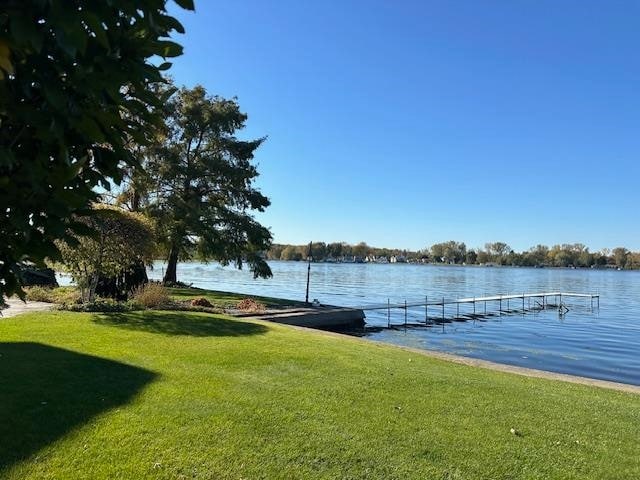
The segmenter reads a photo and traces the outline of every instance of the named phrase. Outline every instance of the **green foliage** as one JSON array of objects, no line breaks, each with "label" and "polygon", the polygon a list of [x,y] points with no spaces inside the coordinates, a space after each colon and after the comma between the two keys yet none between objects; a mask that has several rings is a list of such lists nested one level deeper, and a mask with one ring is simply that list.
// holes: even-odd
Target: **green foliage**
[{"label": "green foliage", "polygon": [[431,255],[434,262],[455,263],[460,263],[466,260],[466,246],[464,242],[449,241],[447,242],[434,244],[431,248]]},{"label": "green foliage", "polygon": [[[144,144],[148,141],[147,133],[162,120],[157,108],[166,100],[153,94],[152,85],[164,81],[159,73],[171,64],[156,66],[150,61],[155,57],[171,57],[181,54],[181,47],[168,39],[173,31],[184,32],[180,23],[166,12],[166,0],[119,0],[101,1],[79,0],[6,0],[0,11],[0,239],[0,297],[20,292],[19,266],[27,260],[41,266],[46,258],[58,256],[54,241],[65,238],[69,233],[86,233],[86,224],[72,221],[72,213],[84,214],[97,195],[95,187],[109,188],[111,184],[120,182],[124,167],[135,168],[136,163],[128,147],[131,143]],[[193,9],[192,1],[180,0],[179,5]]]},{"label": "green foliage", "polygon": [[246,141],[236,138],[236,133],[244,127],[247,118],[236,101],[209,96],[202,86],[191,89],[182,88],[167,104],[166,128],[157,142],[156,148],[149,152],[146,168],[149,177],[156,182],[148,202],[148,212],[158,223],[168,254],[168,264],[164,281],[176,281],[176,265],[179,258],[185,258],[191,248],[196,247],[198,257],[205,260],[214,259],[224,264],[233,263],[240,269],[246,262],[256,276],[269,277],[272,273],[260,254],[270,246],[271,233],[251,216],[253,211],[263,211],[271,202],[252,184],[259,173],[252,162],[255,150],[263,143],[264,138]]},{"label": "green foliage", "polygon": [[628,258],[630,252],[626,248],[622,247],[617,247],[612,250],[612,256],[616,266],[620,268],[624,268],[627,264]]},{"label": "green foliage", "polygon": [[85,225],[92,234],[83,236],[77,235],[66,241],[58,241],[58,247],[62,256],[62,267],[71,274],[83,293],[83,300],[90,302],[94,300],[95,290],[100,277],[114,277],[138,262],[148,262],[152,260],[155,246],[153,227],[150,221],[143,215],[113,207],[97,206],[89,215],[78,217],[75,221]]},{"label": "green foliage", "polygon": [[307,256],[301,250],[304,246],[297,247],[292,245],[288,245],[280,250],[280,254],[277,259],[288,261],[292,260],[299,261]]},{"label": "green foliage", "polygon": [[112,313],[127,312],[143,310],[144,306],[135,301],[122,302],[109,298],[97,298],[91,301],[79,303],[65,303],[58,306],[62,310],[77,312],[95,312]]}]

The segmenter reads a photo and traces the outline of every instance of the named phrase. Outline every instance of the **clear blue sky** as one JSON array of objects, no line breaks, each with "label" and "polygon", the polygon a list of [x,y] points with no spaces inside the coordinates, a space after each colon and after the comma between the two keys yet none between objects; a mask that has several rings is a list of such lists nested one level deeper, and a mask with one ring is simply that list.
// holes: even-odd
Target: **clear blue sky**
[{"label": "clear blue sky", "polygon": [[470,248],[492,241],[505,241],[518,251],[539,244],[583,242],[593,250],[621,245],[640,250],[640,2],[567,0],[479,1],[402,1],[196,0],[196,13],[176,12],[188,32],[178,39],[186,48],[170,72],[179,84],[202,84],[213,94],[238,97],[241,108],[249,114],[247,137],[269,136],[257,156],[261,176],[258,184],[273,204],[259,219],[271,228],[277,243],[303,243],[310,240],[366,242],[372,245],[416,249],[450,239],[465,241]]}]

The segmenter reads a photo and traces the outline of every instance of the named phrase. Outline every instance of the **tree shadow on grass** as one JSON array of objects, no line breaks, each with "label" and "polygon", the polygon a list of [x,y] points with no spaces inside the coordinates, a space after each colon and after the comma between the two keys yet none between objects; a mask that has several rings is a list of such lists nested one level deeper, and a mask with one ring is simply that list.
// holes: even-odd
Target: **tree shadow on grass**
[{"label": "tree shadow on grass", "polygon": [[264,334],[269,330],[263,325],[237,320],[228,320],[223,318],[200,314],[173,312],[147,311],[142,312],[114,313],[95,315],[92,320],[97,324],[168,335],[180,335],[202,337],[242,336]]},{"label": "tree shadow on grass", "polygon": [[153,372],[117,362],[37,343],[0,343],[0,476],[5,469],[27,458],[72,430],[86,423],[102,412],[127,403],[146,385],[158,376]]}]

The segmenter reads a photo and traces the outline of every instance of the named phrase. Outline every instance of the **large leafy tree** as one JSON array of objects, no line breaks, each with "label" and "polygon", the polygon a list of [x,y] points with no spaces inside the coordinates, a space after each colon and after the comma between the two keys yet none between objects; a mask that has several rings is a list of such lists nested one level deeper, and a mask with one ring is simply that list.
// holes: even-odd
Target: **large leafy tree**
[{"label": "large leafy tree", "polygon": [[[168,39],[173,31],[183,32],[181,24],[166,12],[166,0],[108,0],[4,0],[0,7],[0,239],[0,303],[4,294],[20,293],[20,266],[27,262],[41,264],[45,258],[58,256],[54,241],[64,238],[67,232],[81,232],[86,224],[71,221],[73,214],[82,214],[97,197],[96,187],[108,188],[112,182],[118,183],[125,167],[135,168],[136,163],[129,147],[130,143],[145,144],[148,140],[146,133],[162,119],[156,110],[165,101],[154,94],[151,86],[162,81],[161,71],[170,67],[169,62],[157,65],[153,58],[179,56],[181,47]],[[180,6],[193,9],[192,0],[175,0]]]},{"label": "large leafy tree", "polygon": [[256,150],[265,139],[241,140],[234,135],[245,126],[247,118],[236,101],[209,96],[202,86],[191,89],[183,88],[167,103],[166,129],[158,138],[157,148],[151,150],[146,162],[147,174],[156,182],[148,200],[149,212],[156,219],[166,247],[168,265],[164,278],[165,282],[176,281],[176,266],[179,259],[186,258],[194,249],[203,260],[214,259],[226,264],[233,263],[240,269],[246,262],[255,276],[268,277],[272,274],[261,254],[271,245],[271,232],[255,220],[252,212],[264,210],[271,202],[253,184],[259,172],[252,162]]}]

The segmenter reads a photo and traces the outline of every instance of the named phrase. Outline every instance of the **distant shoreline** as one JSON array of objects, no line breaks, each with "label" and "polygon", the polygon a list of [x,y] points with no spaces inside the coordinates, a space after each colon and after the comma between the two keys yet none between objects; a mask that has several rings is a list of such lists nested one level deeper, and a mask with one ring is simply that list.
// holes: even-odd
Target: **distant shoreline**
[{"label": "distant shoreline", "polygon": [[[563,266],[547,266],[510,265],[490,264],[463,264],[423,262],[368,262],[338,261],[326,261],[311,261],[312,265],[328,264],[351,265],[406,265],[431,267],[474,268],[505,268],[528,269],[534,269],[539,270],[543,269],[556,270],[573,270],[590,271],[594,270],[601,271],[615,271],[636,272],[640,270],[636,269],[619,268],[615,266],[595,266],[587,267],[577,266],[573,267]],[[195,259],[179,261],[182,264],[210,264],[219,263],[214,260],[209,261]],[[267,259],[268,262],[306,264],[307,260],[293,260]],[[166,265],[166,260],[158,258],[153,260]]]},{"label": "distant shoreline", "polygon": [[[604,266],[581,267],[553,266],[537,266],[486,264],[457,264],[424,262],[397,262],[393,263],[389,262],[356,262],[334,261],[312,261],[311,265],[328,264],[357,265],[405,265],[442,267],[465,268],[506,268],[529,269],[571,270],[584,270],[589,271],[593,270],[604,271],[625,271],[629,272],[640,271],[637,269],[623,269],[613,266],[604,267]],[[268,262],[297,263],[305,264],[307,260],[291,260],[269,259]],[[180,263],[207,263],[193,259],[192,261],[186,261]]]}]

